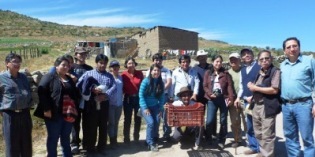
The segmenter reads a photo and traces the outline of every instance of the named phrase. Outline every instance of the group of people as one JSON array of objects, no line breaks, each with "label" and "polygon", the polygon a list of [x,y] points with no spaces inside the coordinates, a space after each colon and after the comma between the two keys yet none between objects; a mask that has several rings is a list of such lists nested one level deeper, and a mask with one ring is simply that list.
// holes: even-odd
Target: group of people
[{"label": "group of people", "polygon": [[[160,119],[163,118],[163,138],[169,142],[177,142],[188,133],[194,133],[195,140],[194,149],[199,149],[204,136],[207,145],[215,145],[221,150],[225,148],[225,143],[228,131],[227,117],[229,111],[234,140],[233,147],[237,147],[243,141],[241,123],[243,123],[249,149],[244,152],[245,155],[256,154],[260,156],[271,157],[275,156],[275,135],[276,115],[282,111],[283,115],[283,128],[288,156],[315,156],[315,149],[313,135],[315,111],[315,106],[312,99],[315,75],[315,60],[300,53],[300,41],[294,36],[283,41],[283,48],[286,58],[277,69],[272,63],[273,57],[270,51],[264,50],[258,53],[257,60],[255,60],[253,50],[246,48],[237,53],[233,53],[229,55],[230,70],[223,68],[223,56],[214,54],[211,59],[212,63],[207,63],[208,53],[203,50],[198,50],[196,60],[200,63],[192,67],[190,55],[181,55],[178,60],[179,66],[172,71],[163,66],[163,56],[159,53],[152,56],[152,64],[144,76],[142,71],[136,70],[137,63],[133,57],[126,58],[124,64],[125,70],[120,74],[120,63],[115,60],[109,61],[108,57],[102,54],[96,56],[94,69],[84,62],[89,51],[82,47],[76,47],[74,57],[66,55],[57,58],[52,68],[42,78],[38,87],[39,103],[34,113],[37,117],[44,119],[48,135],[46,145],[48,157],[57,157],[57,146],[59,138],[62,149],[63,156],[69,157],[80,152],[80,143],[88,155],[99,154],[106,155],[107,143],[107,136],[109,136],[109,147],[117,149],[118,124],[123,110],[124,115],[123,142],[128,145],[131,141],[130,134],[132,116],[134,120],[133,141],[138,142],[142,116],[146,123],[146,143],[150,151],[158,151],[159,131]],[[30,114],[31,101],[31,91],[26,76],[19,71],[22,60],[19,55],[11,53],[5,59],[7,71],[0,74],[0,111],[3,121],[3,131],[6,148],[6,156],[21,156],[28,157],[32,156],[32,122]],[[206,122],[205,127],[184,127],[178,126],[173,129],[168,125],[165,104],[171,103],[175,106],[188,106],[197,102],[204,104]],[[217,135],[216,120],[216,113],[219,108],[220,127],[216,141],[213,137]],[[303,140],[304,151],[302,151],[299,141],[299,132]],[[83,134],[82,142],[79,135],[81,127]],[[109,71],[106,70],[109,63]]]}]

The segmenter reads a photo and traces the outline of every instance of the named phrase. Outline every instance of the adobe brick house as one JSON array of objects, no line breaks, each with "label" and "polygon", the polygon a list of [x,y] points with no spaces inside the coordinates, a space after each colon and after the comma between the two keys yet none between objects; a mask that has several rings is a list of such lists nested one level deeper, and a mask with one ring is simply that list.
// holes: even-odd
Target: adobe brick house
[{"label": "adobe brick house", "polygon": [[158,52],[167,51],[172,54],[172,53],[177,55],[183,53],[195,54],[198,49],[198,33],[196,32],[181,29],[177,28],[162,26],[156,26],[152,28],[151,28],[145,32],[141,32],[136,34],[131,37],[132,39],[136,39],[138,44],[138,56],[141,57],[150,57],[154,54]]}]

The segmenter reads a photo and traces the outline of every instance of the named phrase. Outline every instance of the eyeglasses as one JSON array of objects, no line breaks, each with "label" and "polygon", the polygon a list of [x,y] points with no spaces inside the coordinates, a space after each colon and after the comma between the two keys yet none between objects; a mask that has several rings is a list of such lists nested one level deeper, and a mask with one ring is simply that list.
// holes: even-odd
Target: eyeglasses
[{"label": "eyeglasses", "polygon": [[8,63],[10,63],[14,65],[20,65],[22,63],[18,61],[11,61]]},{"label": "eyeglasses", "polygon": [[265,58],[260,58],[259,61],[268,60],[271,58],[269,57],[263,57]]}]

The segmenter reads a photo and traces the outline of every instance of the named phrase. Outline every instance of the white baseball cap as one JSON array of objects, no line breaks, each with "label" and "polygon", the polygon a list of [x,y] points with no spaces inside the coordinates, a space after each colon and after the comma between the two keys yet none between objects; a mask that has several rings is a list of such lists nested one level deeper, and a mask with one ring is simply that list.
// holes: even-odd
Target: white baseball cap
[{"label": "white baseball cap", "polygon": [[239,59],[240,59],[240,57],[239,53],[233,53],[229,55],[229,59],[233,57]]}]

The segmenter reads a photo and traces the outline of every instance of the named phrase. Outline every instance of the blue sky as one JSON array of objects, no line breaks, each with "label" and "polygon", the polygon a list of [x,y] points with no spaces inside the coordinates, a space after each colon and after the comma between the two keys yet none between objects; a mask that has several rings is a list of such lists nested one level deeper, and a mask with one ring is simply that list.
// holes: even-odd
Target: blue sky
[{"label": "blue sky", "polygon": [[42,20],[54,22],[61,24],[68,24],[81,26],[85,25],[94,26],[127,27],[132,26],[148,28],[158,25],[174,27],[198,32],[200,37],[208,39],[225,41],[231,44],[251,46],[282,48],[282,42],[286,37],[297,36],[301,41],[301,51],[315,51],[315,1],[309,0],[302,1],[286,0],[266,0],[262,1],[248,0],[153,0],[52,0],[0,0],[0,9],[5,10],[10,10]]}]

